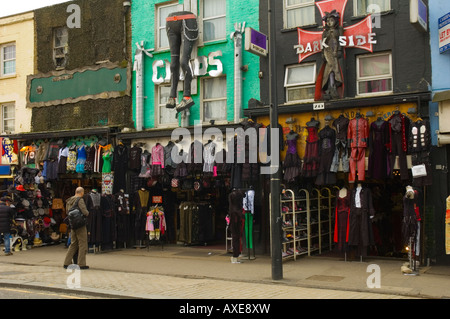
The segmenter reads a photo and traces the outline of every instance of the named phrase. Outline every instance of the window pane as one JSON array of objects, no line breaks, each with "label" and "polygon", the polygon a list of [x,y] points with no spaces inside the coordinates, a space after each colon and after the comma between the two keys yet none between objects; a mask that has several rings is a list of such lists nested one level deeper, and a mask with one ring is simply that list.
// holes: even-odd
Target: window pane
[{"label": "window pane", "polygon": [[204,84],[203,93],[204,99],[213,99],[222,98],[226,97],[227,91],[226,84],[226,80],[225,76],[220,78],[214,78],[206,79],[204,80]]},{"label": "window pane", "polygon": [[159,111],[160,109],[159,115],[160,113],[159,124],[177,124],[177,120],[175,116],[176,114],[176,109],[169,109],[164,106],[160,106]]},{"label": "window pane", "polygon": [[159,36],[160,41],[159,46],[160,48],[169,47],[169,43],[166,30],[165,28],[161,29],[160,30],[160,38]]},{"label": "window pane", "polygon": [[386,75],[390,75],[390,55],[381,55],[379,56],[370,57],[364,58],[360,58],[359,69],[359,76],[362,77],[375,76]]},{"label": "window pane", "polygon": [[287,75],[287,83],[285,84],[298,84],[313,83],[315,74],[314,73],[314,65],[307,65],[303,66],[290,68],[287,69],[288,74]]},{"label": "window pane", "polygon": [[223,100],[219,101],[204,102],[204,121],[217,120],[226,120],[226,101]]},{"label": "window pane", "polygon": [[294,9],[287,10],[287,28],[291,28],[299,26],[306,25],[314,24],[315,22],[315,7],[313,6],[309,6],[305,7]]},{"label": "window pane", "polygon": [[68,32],[66,28],[59,28],[55,30],[55,47],[64,47],[68,42]]},{"label": "window pane", "polygon": [[363,81],[359,82],[358,87],[359,85],[359,94],[373,93],[380,92],[388,91],[392,91],[392,79],[382,79],[384,80]]},{"label": "window pane", "polygon": [[225,15],[226,13],[226,1],[222,0],[204,0],[203,13],[203,18],[215,17],[218,16]]},{"label": "window pane", "polygon": [[13,105],[6,105],[8,106],[3,106],[3,118],[14,118],[15,108],[15,106]]},{"label": "window pane", "polygon": [[314,99],[315,91],[315,86],[306,86],[308,87],[303,87],[289,88],[287,92],[287,98],[288,102],[293,101],[305,100]]},{"label": "window pane", "polygon": [[165,29],[166,23],[166,19],[169,14],[173,12],[176,12],[179,8],[177,3],[173,5],[161,7],[158,9],[158,13],[159,17],[158,16],[159,40],[159,48],[162,48],[169,47],[169,43],[168,41],[166,27]]},{"label": "window pane", "polygon": [[10,46],[4,47],[4,51],[3,49],[4,57],[3,55],[4,60],[16,59],[15,58],[16,54],[15,53],[15,45]]},{"label": "window pane", "polygon": [[8,131],[13,132],[15,131],[15,120],[13,119],[9,120],[4,120],[4,131]]},{"label": "window pane", "polygon": [[[378,6],[380,10],[374,10],[380,12],[390,10],[390,0],[357,0],[357,15],[365,15],[372,12],[374,7],[372,5]],[[371,12],[368,12],[368,6],[372,6],[369,11]]]},{"label": "window pane", "polygon": [[3,127],[3,131],[7,131],[14,132],[15,130],[15,106],[16,105],[13,104],[9,105],[4,105],[2,108]]},{"label": "window pane", "polygon": [[222,18],[213,19],[205,21],[204,20],[203,28],[204,38],[203,36],[204,41],[211,41],[217,39],[222,39],[226,37],[226,18],[224,17]]},{"label": "window pane", "polygon": [[6,61],[8,62],[4,62],[3,72],[5,75],[8,74],[14,74],[16,70],[15,65],[16,67],[16,65],[15,61]]},{"label": "window pane", "polygon": [[162,105],[167,103],[170,93],[170,87],[166,86],[161,86],[159,89],[159,104]]},{"label": "window pane", "polygon": [[309,3],[314,4],[314,0],[286,0],[287,5],[290,6],[290,5],[303,4]]}]

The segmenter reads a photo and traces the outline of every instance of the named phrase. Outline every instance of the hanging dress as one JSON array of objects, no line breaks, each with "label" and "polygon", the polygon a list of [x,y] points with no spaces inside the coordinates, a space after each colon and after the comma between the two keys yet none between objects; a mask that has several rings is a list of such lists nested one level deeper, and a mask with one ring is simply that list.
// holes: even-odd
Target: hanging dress
[{"label": "hanging dress", "polygon": [[388,152],[386,146],[389,141],[389,126],[388,122],[379,119],[370,125],[369,138],[369,151],[368,174],[372,179],[383,179],[387,178],[390,170],[388,167],[389,161]]},{"label": "hanging dress", "polygon": [[346,195],[341,197],[340,192],[337,192],[336,198],[335,219],[334,238],[334,242],[337,243],[337,248],[339,252],[343,252],[347,251],[348,247],[349,226],[350,204],[350,193],[351,192],[347,191]]},{"label": "hanging dress", "polygon": [[86,148],[86,159],[84,167],[84,170],[87,172],[93,172],[94,170],[94,165],[96,150],[96,145],[91,145],[91,146]]},{"label": "hanging dress", "polygon": [[84,173],[86,172],[84,168],[84,167],[86,160],[86,147],[85,145],[81,145],[78,149],[77,156],[76,172],[79,173]]},{"label": "hanging dress", "polygon": [[319,163],[319,145],[318,128],[314,126],[309,126],[305,128],[307,129],[308,135],[306,139],[306,143],[302,174],[303,177],[316,177],[318,173]]},{"label": "hanging dress", "polygon": [[67,166],[66,168],[68,172],[76,172],[77,153],[77,148],[76,144],[73,144],[69,149],[67,160]]},{"label": "hanging dress", "polygon": [[318,175],[316,179],[316,185],[332,185],[336,183],[336,173],[331,171],[332,164],[335,151],[336,135],[336,131],[329,126],[327,124],[319,133],[319,162]]},{"label": "hanging dress", "polygon": [[298,134],[294,132],[289,132],[286,137],[287,150],[284,162],[284,179],[286,182],[290,182],[294,181],[296,177],[300,176],[302,163],[297,151],[297,146]]}]

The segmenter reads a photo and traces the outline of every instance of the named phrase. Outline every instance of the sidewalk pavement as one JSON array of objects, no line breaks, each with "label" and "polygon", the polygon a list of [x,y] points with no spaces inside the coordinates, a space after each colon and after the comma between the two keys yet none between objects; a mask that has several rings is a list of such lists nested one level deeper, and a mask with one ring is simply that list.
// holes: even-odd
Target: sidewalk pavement
[{"label": "sidewalk pavement", "polygon": [[[231,264],[230,259],[231,255],[222,249],[205,246],[168,245],[137,249],[133,248],[88,254],[87,259],[90,269],[80,271],[80,277],[74,278],[75,272],[63,268],[62,264],[67,248],[62,244],[16,252],[11,256],[0,255],[0,286],[23,286],[59,290],[77,290],[81,293],[89,293],[112,298],[181,299],[355,299],[450,298],[450,266],[420,267],[417,275],[405,275],[400,271],[405,260],[393,260],[369,258],[362,261],[347,261],[343,259],[318,256],[303,256],[295,260],[284,261],[282,265],[283,278],[279,280],[272,280],[272,262],[269,256],[257,256],[252,260],[243,258],[243,264]],[[79,288],[74,288],[73,284],[80,284]]]}]

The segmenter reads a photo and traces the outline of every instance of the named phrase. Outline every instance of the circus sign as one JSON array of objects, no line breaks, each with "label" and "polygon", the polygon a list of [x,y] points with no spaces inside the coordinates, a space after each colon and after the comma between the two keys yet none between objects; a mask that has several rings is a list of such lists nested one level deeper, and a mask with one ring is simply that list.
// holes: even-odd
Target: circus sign
[{"label": "circus sign", "polygon": [[[373,53],[373,45],[376,44],[376,35],[372,30],[372,16],[368,15],[365,19],[356,24],[343,28],[344,34],[339,37],[339,42],[342,47],[347,48],[359,48]],[[294,48],[299,56],[299,63],[306,58],[312,55],[320,52],[327,46],[326,41],[327,40],[322,38],[323,31],[307,31],[297,27],[298,33],[298,44],[294,46]],[[343,26],[343,15],[348,0],[325,0],[316,3],[322,17],[328,12],[336,10],[342,18],[340,20],[340,25]],[[322,22],[325,26],[325,21]]]}]

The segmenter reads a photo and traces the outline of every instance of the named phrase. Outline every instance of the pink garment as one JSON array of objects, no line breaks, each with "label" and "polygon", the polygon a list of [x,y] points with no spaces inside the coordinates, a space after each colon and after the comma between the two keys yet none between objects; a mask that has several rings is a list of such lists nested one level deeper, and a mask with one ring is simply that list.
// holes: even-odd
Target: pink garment
[{"label": "pink garment", "polygon": [[152,149],[151,154],[151,164],[154,165],[161,165],[161,168],[164,168],[164,148],[161,144],[157,143]]}]

